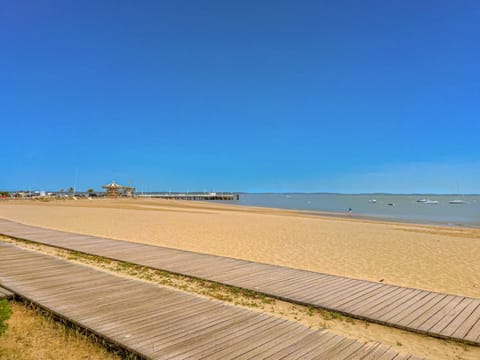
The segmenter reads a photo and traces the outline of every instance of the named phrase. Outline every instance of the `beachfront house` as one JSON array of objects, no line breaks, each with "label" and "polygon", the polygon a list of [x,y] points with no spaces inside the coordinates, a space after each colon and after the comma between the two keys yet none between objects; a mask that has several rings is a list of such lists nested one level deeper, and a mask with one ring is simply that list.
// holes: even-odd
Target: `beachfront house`
[{"label": "beachfront house", "polygon": [[125,196],[128,197],[133,197],[136,190],[136,188],[128,186],[124,186],[117,184],[113,181],[111,183],[106,185],[102,186],[103,189],[105,189],[106,195],[107,197],[114,198]]}]

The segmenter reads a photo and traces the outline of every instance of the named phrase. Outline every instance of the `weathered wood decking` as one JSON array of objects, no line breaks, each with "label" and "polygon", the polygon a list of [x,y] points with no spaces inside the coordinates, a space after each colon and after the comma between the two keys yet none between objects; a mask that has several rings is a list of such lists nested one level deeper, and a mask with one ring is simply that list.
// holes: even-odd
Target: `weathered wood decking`
[{"label": "weathered wood decking", "polygon": [[480,346],[480,299],[445,294],[312,272],[186,251],[77,234],[30,226],[0,219],[0,233],[14,237],[63,248],[134,263],[168,271],[253,290],[278,298],[340,312],[354,317],[430,335],[437,337],[463,341]]},{"label": "weathered wood decking", "polygon": [[124,278],[49,256],[19,248],[13,245],[0,242],[0,279],[3,285],[26,299],[143,357],[155,359],[249,359],[253,358],[270,359],[417,359],[410,355],[398,353],[379,343],[364,343],[337,335],[325,330],[315,331],[301,324],[177,291],[134,280]]}]

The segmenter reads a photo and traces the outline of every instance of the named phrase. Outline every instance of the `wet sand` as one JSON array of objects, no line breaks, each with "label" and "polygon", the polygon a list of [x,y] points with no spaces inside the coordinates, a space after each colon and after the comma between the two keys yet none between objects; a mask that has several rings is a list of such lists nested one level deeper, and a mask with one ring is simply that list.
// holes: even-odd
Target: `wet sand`
[{"label": "wet sand", "polygon": [[460,228],[393,223],[343,217],[324,216],[286,210],[244,207],[194,202],[146,199],[97,200],[20,201],[0,201],[0,217],[33,225],[85,234],[101,236],[250,260],[350,277],[430,290],[480,298],[480,229]]}]

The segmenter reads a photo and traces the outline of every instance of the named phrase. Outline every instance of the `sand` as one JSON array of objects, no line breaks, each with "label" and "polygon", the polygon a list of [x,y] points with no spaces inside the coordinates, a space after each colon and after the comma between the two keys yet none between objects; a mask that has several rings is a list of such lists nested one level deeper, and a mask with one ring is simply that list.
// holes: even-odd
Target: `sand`
[{"label": "sand", "polygon": [[380,222],[342,217],[337,218],[284,210],[242,207],[194,202],[145,199],[107,200],[96,200],[20,201],[0,201],[0,217],[33,225],[85,234],[101,236],[256,261],[338,275],[393,284],[480,298],[480,229],[473,229]]}]

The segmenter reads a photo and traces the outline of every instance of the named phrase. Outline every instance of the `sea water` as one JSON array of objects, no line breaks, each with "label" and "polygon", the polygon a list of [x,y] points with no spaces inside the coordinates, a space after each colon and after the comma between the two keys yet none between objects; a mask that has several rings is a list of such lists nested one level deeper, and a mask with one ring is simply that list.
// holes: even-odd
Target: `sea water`
[{"label": "sea water", "polygon": [[[309,211],[322,211],[346,214],[353,216],[375,218],[388,220],[457,226],[471,226],[480,227],[480,195],[429,195],[425,194],[407,195],[375,194],[361,194],[357,195],[337,194],[289,193],[241,193],[239,201],[223,201],[221,202],[247,206],[268,207]],[[463,200],[464,204],[449,204],[453,200]],[[426,199],[436,203],[416,202],[422,199]]]}]

